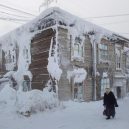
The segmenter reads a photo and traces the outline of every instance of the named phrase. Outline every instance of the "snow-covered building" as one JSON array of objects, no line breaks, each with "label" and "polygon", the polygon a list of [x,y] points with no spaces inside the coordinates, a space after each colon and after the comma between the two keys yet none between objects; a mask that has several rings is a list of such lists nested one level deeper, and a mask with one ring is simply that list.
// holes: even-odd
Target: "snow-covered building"
[{"label": "snow-covered building", "polygon": [[111,87],[114,91],[117,97],[124,97],[129,88],[128,85],[128,76],[127,61],[129,61],[128,51],[129,45],[129,40],[119,35],[83,20],[58,8],[50,8],[44,12],[38,17],[33,20],[27,24],[20,27],[4,36],[0,38],[0,72],[1,76],[0,83],[0,87],[4,83],[9,83],[16,89],[20,89],[26,91],[33,89],[38,89],[43,90],[44,87],[48,86],[50,90],[57,92],[60,100],[68,100],[73,99],[86,101],[100,99],[103,95],[104,89],[107,87]]}]

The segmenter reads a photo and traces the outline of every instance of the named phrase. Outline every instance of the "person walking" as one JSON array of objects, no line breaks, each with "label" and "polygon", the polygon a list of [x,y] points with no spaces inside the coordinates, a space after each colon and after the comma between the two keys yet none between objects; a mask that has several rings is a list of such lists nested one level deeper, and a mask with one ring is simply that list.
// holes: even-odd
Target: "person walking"
[{"label": "person walking", "polygon": [[105,115],[108,117],[106,118],[107,120],[111,118],[111,115],[113,119],[115,116],[115,107],[118,107],[117,101],[115,97],[113,92],[112,92],[110,88],[106,88],[106,92],[104,94],[103,104],[105,108]]}]

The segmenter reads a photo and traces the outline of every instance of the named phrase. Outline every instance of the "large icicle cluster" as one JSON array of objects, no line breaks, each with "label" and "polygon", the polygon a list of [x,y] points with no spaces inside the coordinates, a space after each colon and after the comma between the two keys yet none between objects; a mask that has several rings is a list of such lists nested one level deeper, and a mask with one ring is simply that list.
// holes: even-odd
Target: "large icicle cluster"
[{"label": "large icicle cluster", "polygon": [[79,83],[83,82],[86,78],[87,74],[86,70],[82,68],[77,68],[72,71],[68,71],[67,73],[67,77],[70,82],[70,79],[73,78],[73,82],[75,83]]}]

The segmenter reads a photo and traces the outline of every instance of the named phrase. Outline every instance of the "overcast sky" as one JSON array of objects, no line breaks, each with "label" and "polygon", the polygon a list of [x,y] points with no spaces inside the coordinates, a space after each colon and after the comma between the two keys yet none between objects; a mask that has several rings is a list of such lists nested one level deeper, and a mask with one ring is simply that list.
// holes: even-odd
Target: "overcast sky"
[{"label": "overcast sky", "polygon": [[[108,16],[124,14],[129,14],[129,0],[56,0],[58,1],[56,5],[57,6],[73,14],[99,25],[103,26],[103,27],[118,33],[125,36],[125,37],[129,38],[129,15],[117,17],[111,17],[105,18],[107,17],[101,18],[88,18],[91,17]],[[28,12],[35,15],[37,15],[42,12],[40,11],[39,13],[39,7],[43,2],[45,0],[0,0],[0,4],[4,5],[18,9]],[[24,23],[11,21],[0,20],[0,36],[19,26],[23,24]],[[9,10],[5,9],[4,7],[0,6],[0,16],[5,17],[5,13],[4,15],[3,12],[10,13],[14,13]],[[15,16],[16,15],[20,15],[20,14],[15,12]],[[43,11],[45,8],[40,9]]]}]

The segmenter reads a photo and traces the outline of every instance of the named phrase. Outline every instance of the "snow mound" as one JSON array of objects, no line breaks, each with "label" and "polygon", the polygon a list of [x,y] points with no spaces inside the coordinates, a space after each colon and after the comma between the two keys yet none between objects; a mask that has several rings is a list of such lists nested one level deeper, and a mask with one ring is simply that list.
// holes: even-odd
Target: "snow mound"
[{"label": "snow mound", "polygon": [[0,91],[0,103],[2,103],[10,105],[14,105],[15,104],[16,96],[16,91],[8,85],[3,86],[5,87]]},{"label": "snow mound", "polygon": [[51,92],[50,92],[46,89],[43,90],[45,91],[35,90],[34,90],[26,92],[18,92],[17,95],[17,102],[16,100],[17,110],[18,112],[24,115],[29,115],[30,113],[34,113],[40,111],[45,111],[45,110],[54,108],[58,106],[59,104],[58,99],[55,93]]},{"label": "snow mound", "polygon": [[7,104],[7,106],[12,106],[17,110],[15,111],[26,116],[27,115],[31,113],[40,112],[38,111],[43,111],[55,108],[59,106],[59,102],[58,99],[57,94],[53,92],[49,92],[47,86],[43,91],[37,90],[32,90],[27,92],[17,91],[12,88],[8,85],[5,85],[3,89],[0,92],[0,104]]}]

